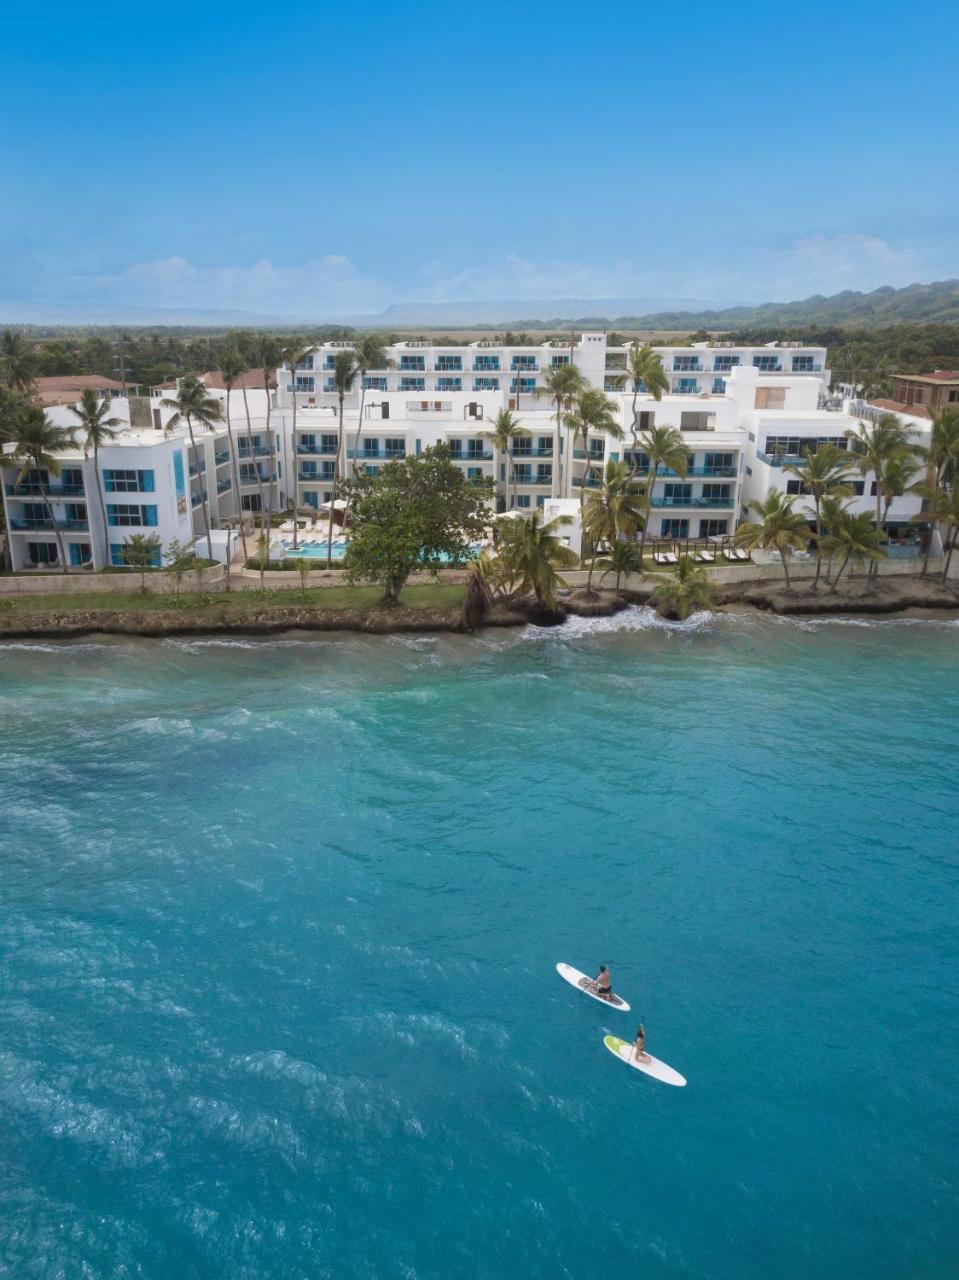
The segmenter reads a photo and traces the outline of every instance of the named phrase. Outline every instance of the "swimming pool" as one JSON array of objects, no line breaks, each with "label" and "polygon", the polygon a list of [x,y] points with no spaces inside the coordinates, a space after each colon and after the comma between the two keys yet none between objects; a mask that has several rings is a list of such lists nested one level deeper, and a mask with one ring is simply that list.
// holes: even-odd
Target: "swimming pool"
[{"label": "swimming pool", "polygon": [[[292,539],[280,539],[284,552],[284,558],[314,558],[319,560],[326,561],[328,556],[328,547],[325,539],[301,541],[299,546],[294,549],[292,543]],[[346,555],[347,545],[334,543],[332,547],[332,561],[342,561]],[[475,558],[482,548],[479,544],[474,544],[471,548],[470,558]],[[451,563],[450,558],[442,554],[439,559],[444,563]]]}]

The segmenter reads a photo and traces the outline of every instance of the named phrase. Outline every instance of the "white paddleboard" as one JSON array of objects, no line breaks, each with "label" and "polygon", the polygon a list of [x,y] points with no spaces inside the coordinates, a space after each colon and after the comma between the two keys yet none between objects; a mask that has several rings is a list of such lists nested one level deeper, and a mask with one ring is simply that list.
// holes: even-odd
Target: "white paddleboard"
[{"label": "white paddleboard", "polygon": [[591,978],[567,964],[561,962],[556,964],[556,970],[564,980],[590,997],[595,999],[608,1008],[616,1009],[624,1012],[630,1010],[630,1005],[615,993],[608,999],[598,994],[595,981]]},{"label": "white paddleboard", "polygon": [[662,1082],[679,1087],[684,1087],[688,1083],[683,1076],[663,1062],[647,1054],[644,1059],[637,1058],[633,1044],[612,1035],[606,1035],[603,1040],[607,1049],[628,1065]]}]

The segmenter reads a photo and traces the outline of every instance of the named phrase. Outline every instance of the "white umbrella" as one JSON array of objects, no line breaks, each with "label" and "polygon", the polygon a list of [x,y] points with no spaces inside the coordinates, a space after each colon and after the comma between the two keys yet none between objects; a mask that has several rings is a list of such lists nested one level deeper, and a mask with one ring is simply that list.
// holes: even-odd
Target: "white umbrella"
[{"label": "white umbrella", "polygon": [[330,510],[331,506],[335,510],[345,510],[347,507],[347,502],[342,499],[335,499],[332,503],[328,501],[320,505],[319,510]]},{"label": "white umbrella", "polygon": [[499,513],[496,517],[497,520],[504,519],[527,518],[530,514],[528,510],[518,509],[514,509],[510,511]]}]

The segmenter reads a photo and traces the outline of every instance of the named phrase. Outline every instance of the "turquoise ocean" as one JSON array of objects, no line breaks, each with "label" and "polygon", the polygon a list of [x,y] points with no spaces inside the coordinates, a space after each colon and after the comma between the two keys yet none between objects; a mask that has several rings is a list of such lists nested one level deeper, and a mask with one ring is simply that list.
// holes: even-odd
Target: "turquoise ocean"
[{"label": "turquoise ocean", "polygon": [[[669,627],[637,608],[619,618],[479,637],[359,637],[3,645],[0,667],[0,1277],[284,1280],[288,1278],[565,1277],[882,1280],[959,1276],[959,910],[959,625],[943,621],[814,622],[728,617]],[[632,1036],[641,1017],[652,1052],[688,1077],[687,1089],[671,1089],[621,1065],[602,1046],[605,1031]],[[559,959],[591,972],[604,961],[635,1012],[621,1015],[579,995],[554,973]]]}]

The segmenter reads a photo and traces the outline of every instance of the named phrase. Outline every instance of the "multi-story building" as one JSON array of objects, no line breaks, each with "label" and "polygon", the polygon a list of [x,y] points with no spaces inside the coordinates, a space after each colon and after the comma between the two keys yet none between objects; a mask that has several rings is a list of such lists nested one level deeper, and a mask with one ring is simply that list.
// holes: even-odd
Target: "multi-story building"
[{"label": "multi-story building", "polygon": [[[592,385],[610,392],[632,388],[627,375],[628,346],[609,346],[605,333],[584,333],[577,339],[551,341],[529,346],[508,346],[489,338],[458,347],[421,340],[402,341],[387,348],[389,363],[385,369],[369,371],[363,382],[368,393],[401,392],[424,395],[497,393],[515,410],[530,406],[543,388],[549,370],[572,362]],[[825,389],[829,380],[826,349],[794,343],[774,343],[762,346],[702,342],[688,346],[655,346],[674,395],[722,394],[729,374],[739,367],[755,368],[762,374],[809,377]],[[337,350],[352,346],[347,339],[319,345],[295,371],[286,370],[279,377],[280,404],[287,407],[295,394],[303,407],[318,407],[335,401],[334,360]],[[351,406],[359,402],[359,384],[347,398]]]}]

